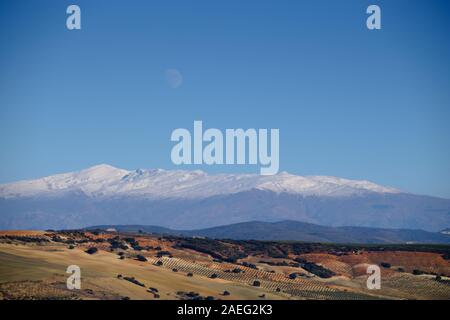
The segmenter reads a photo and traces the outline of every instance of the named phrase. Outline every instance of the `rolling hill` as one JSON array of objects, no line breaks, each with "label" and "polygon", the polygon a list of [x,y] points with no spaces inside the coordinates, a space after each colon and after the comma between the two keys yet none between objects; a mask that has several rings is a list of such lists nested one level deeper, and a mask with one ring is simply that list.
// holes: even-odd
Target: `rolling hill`
[{"label": "rolling hill", "polygon": [[248,240],[265,240],[269,241],[290,240],[310,242],[333,243],[355,243],[376,244],[399,243],[437,243],[450,244],[450,235],[420,230],[394,229],[387,229],[360,227],[329,227],[295,221],[283,221],[270,223],[266,222],[253,221],[198,230],[174,230],[155,226],[133,225],[111,225],[95,226],[86,228],[90,230],[98,229],[105,230],[111,228],[121,232],[129,232],[134,233],[139,232],[174,235],[205,237],[219,239]]}]

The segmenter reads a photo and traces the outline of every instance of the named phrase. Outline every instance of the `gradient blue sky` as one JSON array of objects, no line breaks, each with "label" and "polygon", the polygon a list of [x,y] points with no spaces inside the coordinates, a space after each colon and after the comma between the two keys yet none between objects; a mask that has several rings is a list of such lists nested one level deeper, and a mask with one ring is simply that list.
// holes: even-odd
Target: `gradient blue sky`
[{"label": "gradient blue sky", "polygon": [[[0,183],[77,170],[103,162],[129,169],[158,167],[170,169],[175,167],[170,161],[170,135],[173,129],[182,127],[191,128],[194,120],[203,120],[206,127],[224,128],[280,128],[280,170],[302,175],[329,175],[368,180],[416,193],[450,197],[450,3],[444,1],[343,1],[113,1],[98,0],[48,1],[0,0]],[[79,4],[82,11],[82,31],[68,31],[65,26],[67,5]],[[369,31],[365,25],[368,4],[379,4],[382,9],[382,31]],[[209,172],[260,172],[256,166],[185,166],[184,169],[202,169]],[[185,79],[179,88],[173,89],[165,82],[164,71],[170,68],[178,69]]]}]

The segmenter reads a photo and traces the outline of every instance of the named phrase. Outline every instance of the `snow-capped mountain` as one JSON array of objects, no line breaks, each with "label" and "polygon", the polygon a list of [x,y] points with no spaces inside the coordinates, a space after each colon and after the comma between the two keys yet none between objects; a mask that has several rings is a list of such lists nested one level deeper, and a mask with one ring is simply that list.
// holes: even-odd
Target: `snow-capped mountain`
[{"label": "snow-capped mountain", "polygon": [[209,174],[199,171],[164,170],[158,169],[129,171],[106,165],[99,165],[81,171],[55,175],[39,179],[0,185],[0,229],[78,228],[92,225],[117,224],[138,224],[156,225],[178,229],[196,229],[249,221],[269,221],[294,220],[330,226],[362,226],[369,227],[422,229],[436,232],[450,226],[450,200],[410,194],[369,182],[322,176],[297,176],[286,173],[270,176],[250,174]]},{"label": "snow-capped mountain", "polygon": [[23,181],[4,185],[0,185],[0,197],[6,198],[46,196],[61,196],[68,192],[81,192],[88,196],[97,197],[142,196],[154,199],[173,198],[205,198],[213,196],[237,193],[254,189],[280,193],[284,193],[320,196],[342,197],[368,193],[400,193],[396,189],[385,187],[366,181],[361,181],[325,176],[311,176],[305,177],[293,175],[284,172],[277,175],[265,176],[254,174],[218,174],[210,175],[201,171],[185,171],[179,170],[169,171],[160,169],[127,171],[103,164],[86,169],[81,171],[55,175],[35,180]]}]

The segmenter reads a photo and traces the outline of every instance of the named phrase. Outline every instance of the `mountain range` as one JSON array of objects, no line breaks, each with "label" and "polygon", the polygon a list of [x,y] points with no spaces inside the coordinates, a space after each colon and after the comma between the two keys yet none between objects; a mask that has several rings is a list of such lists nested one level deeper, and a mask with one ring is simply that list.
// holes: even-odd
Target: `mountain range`
[{"label": "mountain range", "polygon": [[38,179],[0,185],[0,229],[45,229],[79,228],[91,225],[120,224],[156,225],[178,229],[198,229],[251,221],[274,222],[284,220],[292,220],[327,226],[354,226],[378,228],[422,229],[429,231],[438,231],[450,227],[450,200],[408,193],[389,187],[382,186],[368,181],[361,181],[325,176],[297,176],[285,172],[271,176],[251,174],[210,174],[200,171],[166,170],[158,169],[129,171],[106,165],[99,165],[81,171],[54,175]]},{"label": "mountain range", "polygon": [[266,222],[254,221],[240,223],[197,230],[174,230],[167,228],[155,226],[135,225],[111,225],[93,226],[85,229],[90,230],[115,230],[119,232],[129,232],[136,233],[140,232],[167,235],[173,235],[194,237],[204,237],[216,239],[249,240],[279,241],[286,240],[327,243],[343,243],[376,244],[425,243],[435,243],[450,244],[450,234],[434,232],[429,232],[421,230],[368,228],[366,227],[330,227],[295,221]]}]

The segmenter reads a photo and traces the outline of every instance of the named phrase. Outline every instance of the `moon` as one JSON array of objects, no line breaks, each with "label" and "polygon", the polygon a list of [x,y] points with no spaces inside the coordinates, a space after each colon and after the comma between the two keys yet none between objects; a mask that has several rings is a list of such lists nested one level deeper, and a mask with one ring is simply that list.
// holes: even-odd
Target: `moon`
[{"label": "moon", "polygon": [[175,89],[181,86],[183,82],[183,77],[179,70],[175,69],[167,69],[165,72],[165,78],[167,83],[171,88]]}]

